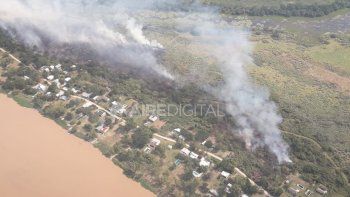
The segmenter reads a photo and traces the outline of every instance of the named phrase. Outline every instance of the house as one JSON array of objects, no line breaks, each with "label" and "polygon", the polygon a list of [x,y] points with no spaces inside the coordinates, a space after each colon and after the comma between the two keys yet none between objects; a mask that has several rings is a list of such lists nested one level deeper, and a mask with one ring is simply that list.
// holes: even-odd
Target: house
[{"label": "house", "polygon": [[190,150],[186,148],[182,148],[180,151],[180,153],[186,156],[190,156],[188,155],[192,152]]},{"label": "house", "polygon": [[61,69],[62,65],[60,64],[58,64],[54,67],[57,69]]},{"label": "house", "polygon": [[210,162],[203,157],[202,157],[199,163],[199,165],[205,167],[209,167],[210,166]]},{"label": "house", "polygon": [[146,146],[144,150],[145,153],[151,153],[152,152],[152,148],[148,146]]},{"label": "house", "polygon": [[316,192],[318,192],[320,194],[324,195],[328,193],[327,189],[324,185],[320,185],[316,190]]},{"label": "house", "polygon": [[65,77],[65,82],[68,82],[72,80],[70,79],[72,78],[68,77],[66,79]]},{"label": "house", "polygon": [[52,64],[50,67],[50,70],[54,70],[55,68]]},{"label": "house", "polygon": [[106,116],[106,112],[102,110],[97,110],[96,113],[98,116],[102,117]]},{"label": "house", "polygon": [[77,92],[79,91],[74,88],[71,89],[71,90],[74,94],[79,93]]},{"label": "house", "polygon": [[212,189],[209,190],[210,194],[211,194],[215,196],[219,196],[218,192],[216,191],[218,190]]},{"label": "house", "polygon": [[289,189],[288,187],[288,192],[294,196],[298,196],[297,195],[300,191],[301,190],[290,187]]},{"label": "house", "polygon": [[197,171],[193,171],[192,173],[194,177],[199,178],[201,177],[203,173],[198,173]]},{"label": "house", "polygon": [[111,113],[114,114],[122,114],[126,112],[126,109],[127,105],[122,105],[122,104],[115,101],[112,102],[112,107],[110,109]]},{"label": "house", "polygon": [[109,129],[109,127],[104,125],[105,124],[100,124],[97,128],[96,126],[96,130],[101,133],[106,133]]},{"label": "house", "polygon": [[82,95],[82,97],[87,98],[91,98],[89,97],[93,94],[91,93],[83,92]]},{"label": "house", "polygon": [[63,95],[64,96],[60,96],[59,99],[65,101],[69,98],[68,97]]},{"label": "house", "polygon": [[178,137],[180,140],[185,141],[185,137],[181,135],[178,136]]},{"label": "house", "polygon": [[172,131],[175,131],[176,133],[180,133],[181,131],[181,129],[179,128],[177,128]]},{"label": "house", "polygon": [[225,171],[222,171],[220,175],[224,177],[226,180],[230,175],[231,174]]},{"label": "house", "polygon": [[55,82],[57,86],[60,87],[61,85],[60,81],[58,80],[60,79],[57,79],[53,80],[54,84]]},{"label": "house", "polygon": [[310,196],[313,192],[312,191],[308,189],[305,193],[305,196]]},{"label": "house", "polygon": [[98,101],[100,97],[101,96],[97,96],[93,97],[94,102],[95,101]]},{"label": "house", "polygon": [[190,156],[189,154],[190,158],[194,159],[198,159],[199,155],[193,152],[190,152]]},{"label": "house", "polygon": [[39,91],[44,92],[48,89],[48,87],[44,85],[39,83],[39,84],[36,85],[32,88]]},{"label": "house", "polygon": [[87,108],[93,105],[93,103],[89,102],[87,102],[81,107],[86,108]]},{"label": "house", "polygon": [[25,79],[23,80],[26,80],[31,79],[27,76],[22,77]]},{"label": "house", "polygon": [[54,79],[54,75],[50,75],[46,78],[51,81]]},{"label": "house", "polygon": [[159,142],[161,141],[155,138],[152,138],[149,144],[150,146],[155,148],[155,147],[159,146],[161,142]]},{"label": "house", "polygon": [[76,68],[76,65],[72,65],[71,68],[74,69]]},{"label": "house", "polygon": [[148,119],[153,122],[156,122],[154,121],[158,120],[158,116],[154,115],[151,115]]},{"label": "house", "polygon": [[225,189],[225,192],[229,194],[230,193],[231,193],[232,184],[230,183],[228,183]]},{"label": "house", "polygon": [[62,90],[60,90],[56,95],[56,97],[60,97],[64,95],[65,92]]}]

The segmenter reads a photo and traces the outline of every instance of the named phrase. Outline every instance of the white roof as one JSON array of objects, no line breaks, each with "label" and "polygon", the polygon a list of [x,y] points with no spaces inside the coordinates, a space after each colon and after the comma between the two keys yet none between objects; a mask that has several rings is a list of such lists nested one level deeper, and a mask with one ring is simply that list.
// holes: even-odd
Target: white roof
[{"label": "white roof", "polygon": [[151,141],[151,143],[153,143],[157,146],[161,143],[160,140],[156,139],[157,138],[152,138]]},{"label": "white roof", "polygon": [[54,75],[50,75],[46,78],[49,80],[53,80],[54,79]]},{"label": "white roof", "polygon": [[192,153],[191,151],[190,156],[192,159],[196,159],[200,156],[199,155],[193,152]]},{"label": "white roof", "polygon": [[181,131],[181,129],[180,128],[177,128],[173,130],[177,132],[180,133]]},{"label": "white roof", "polygon": [[210,166],[210,162],[203,157],[202,157],[199,164],[201,166],[209,167]]},{"label": "white roof", "polygon": [[83,92],[82,95],[83,97],[88,98],[91,96],[91,93],[89,93]]},{"label": "white roof", "polygon": [[182,148],[180,152],[183,154],[187,155],[188,156],[189,155],[191,151],[189,149],[185,148],[183,148],[183,150]]},{"label": "white roof", "polygon": [[87,102],[82,106],[85,108],[89,107],[93,105],[91,102]]},{"label": "white roof", "polygon": [[149,118],[150,121],[154,122],[159,119],[158,118],[156,115],[151,115]]},{"label": "white roof", "polygon": [[198,178],[202,176],[202,173],[198,173],[197,171],[193,171],[192,173],[194,177]]},{"label": "white roof", "polygon": [[231,174],[225,171],[222,171],[221,174],[223,176],[226,178],[228,178],[230,175]]},{"label": "white roof", "polygon": [[68,82],[72,79],[69,77],[68,77],[64,79],[66,80],[64,81]]}]

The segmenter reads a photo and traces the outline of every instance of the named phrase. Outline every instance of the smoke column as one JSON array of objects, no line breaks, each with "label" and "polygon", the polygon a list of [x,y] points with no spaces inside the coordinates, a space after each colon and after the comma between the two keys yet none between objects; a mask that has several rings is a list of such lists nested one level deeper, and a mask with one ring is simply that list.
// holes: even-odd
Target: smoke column
[{"label": "smoke column", "polygon": [[[156,41],[147,39],[142,30],[143,26],[137,23],[136,20],[127,14],[126,3],[122,4],[117,4],[112,1],[107,1],[89,0],[91,1],[77,0],[0,0],[0,27],[6,29],[10,32],[20,37],[20,39],[28,45],[41,47],[43,44],[43,36],[49,39],[52,43],[63,44],[87,44],[99,54],[103,57],[117,60],[128,65],[136,66],[152,70],[161,75],[168,78],[173,78],[157,61],[154,55],[156,51],[164,47]],[[139,6],[146,6],[146,3],[139,3]]]},{"label": "smoke column", "polygon": [[[158,50],[166,48],[156,41],[148,39],[142,31],[143,26],[130,15],[135,10],[147,8],[152,9],[158,8],[165,4],[174,8],[182,4],[177,1],[157,0],[143,1],[131,0],[127,1],[117,0],[111,1],[103,0],[0,0],[0,26],[20,36],[23,41],[29,45],[42,46],[42,34],[55,43],[88,44],[102,56],[108,58],[114,58],[118,61],[122,60],[129,65],[152,70],[157,73],[168,78],[174,79],[163,66],[159,64],[154,54]],[[276,105],[270,100],[268,91],[253,84],[250,80],[245,68],[251,61],[250,57],[252,46],[248,38],[248,32],[240,31],[230,25],[220,26],[224,22],[217,13],[210,8],[200,6],[197,2],[187,7],[195,13],[180,13],[181,17],[188,15],[190,24],[182,24],[181,20],[175,20],[177,26],[192,26],[193,30],[197,32],[196,39],[211,46],[210,50],[217,61],[223,75],[223,85],[212,88],[211,93],[227,104],[227,112],[235,118],[238,127],[238,134],[243,137],[248,147],[255,148],[261,146],[267,146],[271,152],[275,154],[279,162],[290,162],[288,155],[288,147],[282,138],[279,128],[282,118],[278,115]],[[203,75],[203,71],[197,71]]]},{"label": "smoke column", "polygon": [[288,146],[283,140],[279,129],[279,125],[282,121],[282,117],[277,112],[277,108],[274,102],[269,99],[270,96],[267,90],[252,83],[249,78],[245,66],[252,63],[250,56],[253,47],[248,38],[249,34],[248,32],[238,30],[229,25],[221,28],[210,20],[217,20],[215,15],[210,19],[195,24],[200,24],[195,28],[196,33],[200,35],[202,42],[210,44],[212,47],[213,56],[218,60],[223,77],[223,84],[218,87],[214,87],[210,88],[210,92],[226,103],[226,110],[235,120],[238,127],[238,134],[242,136],[245,141],[246,146],[253,149],[260,146],[267,146],[270,151],[275,155],[280,163],[291,161],[288,155]]}]

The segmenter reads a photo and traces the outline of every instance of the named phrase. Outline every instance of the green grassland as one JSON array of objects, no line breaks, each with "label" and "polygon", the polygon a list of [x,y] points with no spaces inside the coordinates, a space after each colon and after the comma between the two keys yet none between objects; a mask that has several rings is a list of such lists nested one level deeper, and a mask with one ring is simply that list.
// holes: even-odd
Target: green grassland
[{"label": "green grassland", "polygon": [[318,4],[328,4],[333,2],[336,0],[310,0],[306,1],[300,0],[202,0],[202,2],[209,3],[211,3],[215,5],[226,6],[233,6],[252,7],[272,6],[278,6],[282,4],[299,4],[308,5],[317,3]]}]

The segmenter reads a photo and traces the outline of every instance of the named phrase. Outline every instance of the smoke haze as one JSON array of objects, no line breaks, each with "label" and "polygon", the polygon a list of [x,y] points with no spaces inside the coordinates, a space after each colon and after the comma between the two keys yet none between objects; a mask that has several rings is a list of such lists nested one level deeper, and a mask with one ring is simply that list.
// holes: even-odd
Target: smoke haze
[{"label": "smoke haze", "polygon": [[[88,44],[102,56],[114,59],[119,62],[142,68],[151,69],[155,72],[170,79],[175,78],[158,61],[154,54],[159,50],[167,50],[164,46],[155,40],[148,39],[143,32],[143,25],[129,14],[136,10],[158,8],[164,6],[176,7],[178,2],[162,0],[142,1],[133,0],[129,1],[71,0],[55,0],[51,1],[43,0],[0,0],[0,26],[19,36],[26,44],[40,46],[44,45],[42,34],[55,43]],[[192,4],[191,10],[201,13],[202,18],[196,22],[196,17],[188,16],[189,20],[193,20],[192,27],[197,39],[211,46],[212,55],[217,61],[223,76],[223,84],[219,87],[213,87],[209,92],[227,104],[227,112],[235,118],[238,128],[233,130],[243,137],[248,147],[255,148],[261,146],[267,146],[271,152],[275,154],[279,162],[290,162],[288,155],[288,147],[283,140],[278,126],[283,120],[277,112],[277,107],[269,98],[269,94],[267,90],[252,84],[244,66],[251,63],[250,55],[252,50],[252,45],[248,39],[249,32],[238,30],[230,25],[220,26],[215,21],[224,22],[213,9],[201,7],[197,4]],[[188,25],[177,21],[179,26]],[[181,13],[185,16],[190,13]]]}]

